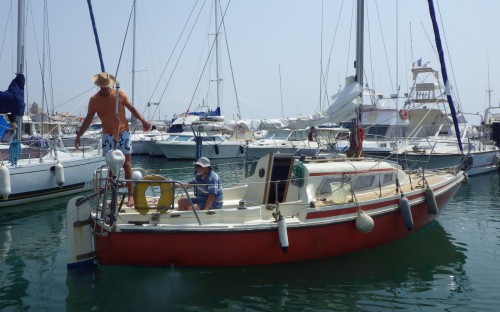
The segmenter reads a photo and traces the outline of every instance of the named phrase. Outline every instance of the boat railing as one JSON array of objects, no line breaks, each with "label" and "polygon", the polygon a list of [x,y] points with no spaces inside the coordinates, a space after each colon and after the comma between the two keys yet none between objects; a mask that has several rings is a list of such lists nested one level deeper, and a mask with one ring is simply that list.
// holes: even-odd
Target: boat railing
[{"label": "boat railing", "polygon": [[[143,169],[134,169],[134,175],[141,176],[139,179],[123,179],[119,178],[123,173],[123,168],[118,178],[111,177],[109,167],[105,165],[99,168],[94,172],[93,189],[93,193],[78,200],[76,204],[81,205],[87,202],[91,201],[91,208],[96,217],[108,224],[113,225],[116,220],[116,214],[121,211],[124,206],[125,198],[131,195],[134,197],[134,209],[139,213],[145,215],[151,210],[155,210],[158,212],[165,212],[174,208],[174,200],[180,196],[186,196],[197,220],[200,225],[202,224],[191,199],[191,195],[181,181],[169,179],[159,175],[147,175]],[[128,183],[134,183],[133,194],[129,194],[128,187]],[[153,206],[151,201],[146,198],[154,198]]]}]

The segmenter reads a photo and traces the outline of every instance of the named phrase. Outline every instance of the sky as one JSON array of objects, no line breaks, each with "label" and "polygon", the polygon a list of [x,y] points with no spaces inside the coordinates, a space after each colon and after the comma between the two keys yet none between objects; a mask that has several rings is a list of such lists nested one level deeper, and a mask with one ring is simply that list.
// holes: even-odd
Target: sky
[{"label": "sky", "polygon": [[[356,23],[355,18],[355,0],[252,0],[220,0],[218,13],[219,31],[219,104],[226,119],[236,119],[238,115],[246,119],[290,117],[313,114],[328,107],[328,98],[335,94],[344,83],[346,76],[354,75]],[[216,31],[213,0],[137,0],[135,37],[133,41],[133,21],[127,29],[134,0],[93,0],[92,4],[105,70],[116,76],[120,86],[148,119],[170,118],[187,110],[194,111],[201,105],[217,107],[217,80],[214,41]],[[101,70],[87,0],[27,0],[26,47],[27,105],[36,102],[50,111],[85,115],[90,96],[97,91],[90,79]],[[500,106],[500,38],[497,33],[500,28],[500,0],[434,0],[444,44],[448,73],[457,100],[465,113],[482,113],[489,103],[487,90],[491,90],[491,106]],[[412,82],[411,71],[412,63],[419,59],[433,67],[440,69],[426,0],[365,0],[365,83],[382,94],[406,93]],[[0,8],[0,89],[5,90],[16,72],[17,0],[1,0]],[[131,73],[135,71],[135,84]]]}]

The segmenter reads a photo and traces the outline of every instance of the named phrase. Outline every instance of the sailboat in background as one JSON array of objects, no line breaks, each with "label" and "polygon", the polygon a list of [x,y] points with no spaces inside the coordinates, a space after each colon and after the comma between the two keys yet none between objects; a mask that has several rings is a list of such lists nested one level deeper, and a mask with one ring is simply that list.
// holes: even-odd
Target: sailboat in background
[{"label": "sailboat in background", "polygon": [[[216,109],[211,108],[204,102],[193,110],[191,106],[193,102],[194,95],[186,112],[181,114],[174,119],[168,131],[169,137],[163,139],[154,143],[156,149],[162,152],[163,155],[169,159],[198,159],[201,155],[213,159],[241,158],[245,156],[246,144],[246,140],[235,135],[232,128],[227,127],[224,123],[225,119],[221,112],[221,95],[220,58],[219,43],[220,30],[224,22],[224,15],[220,21],[218,20],[219,4],[219,0],[214,0],[214,24],[215,32],[213,41],[207,57],[207,64],[209,59],[215,59],[215,79],[210,81],[216,81]],[[203,68],[201,75],[205,73],[205,68]],[[197,85],[194,92],[196,94]]]},{"label": "sailboat in background", "polygon": [[[22,141],[22,119],[24,112],[24,91],[22,97],[9,107],[4,107],[2,113],[19,112],[17,117],[18,125],[15,138],[6,139],[1,145],[6,148],[1,150],[7,153],[2,153],[0,163],[0,208],[68,195],[90,190],[92,186],[93,171],[105,164],[104,159],[97,150],[90,152],[71,153],[62,147],[57,137],[48,139],[41,137],[35,141]],[[24,59],[25,31],[24,23],[25,11],[25,0],[18,0],[17,75],[23,75],[25,67]],[[22,149],[29,147],[37,149],[37,153],[25,154],[27,157],[22,157]]]}]

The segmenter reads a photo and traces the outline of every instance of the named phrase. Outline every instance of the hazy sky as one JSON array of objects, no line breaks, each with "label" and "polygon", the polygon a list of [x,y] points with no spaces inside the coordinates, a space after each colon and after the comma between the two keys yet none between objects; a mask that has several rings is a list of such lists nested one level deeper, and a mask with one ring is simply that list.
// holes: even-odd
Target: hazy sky
[{"label": "hazy sky", "polygon": [[[346,76],[354,74],[353,62],[355,55],[355,0],[246,0],[221,0],[220,7],[225,14],[219,37],[220,49],[221,107],[226,119],[236,118],[238,104],[243,118],[273,118],[285,116],[309,115],[327,105],[324,98],[337,92]],[[137,11],[134,104],[148,117],[157,107],[163,118],[194,108],[203,103],[215,108],[217,102],[215,60],[207,57],[215,35],[213,0],[199,1],[137,0]],[[101,70],[86,0],[26,0],[27,11],[26,44],[27,103],[42,102],[42,68],[45,73],[46,105],[51,110],[84,115],[89,98],[96,90],[91,82],[92,76]],[[439,15],[442,38],[446,45],[446,59],[451,82],[464,111],[470,113],[482,112],[488,104],[487,90],[489,73],[493,106],[498,106],[500,95],[500,18],[500,0],[434,0]],[[439,69],[427,0],[367,0],[365,6],[365,81],[380,93],[391,94],[399,84],[401,94],[407,91],[412,81],[410,70],[413,62],[420,58],[431,66]],[[124,40],[133,0],[93,0],[93,8],[106,70],[115,75],[121,51],[124,46],[118,77],[122,88],[132,98],[132,23],[124,45]],[[0,7],[0,89],[6,89],[16,70],[16,48],[17,0],[1,0]],[[321,86],[321,72],[326,80],[326,88]],[[45,1],[47,26],[43,27]],[[159,103],[147,109],[147,102]]]}]

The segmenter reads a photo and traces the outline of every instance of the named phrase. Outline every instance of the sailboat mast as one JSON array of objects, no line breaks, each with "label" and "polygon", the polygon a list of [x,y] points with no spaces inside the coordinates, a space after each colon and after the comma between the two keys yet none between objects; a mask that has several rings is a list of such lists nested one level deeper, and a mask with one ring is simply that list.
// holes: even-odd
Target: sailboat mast
[{"label": "sailboat mast", "polygon": [[363,87],[363,57],[364,51],[363,47],[364,39],[364,0],[357,0],[357,29],[356,52],[356,64],[355,62],[356,70],[356,81]]},{"label": "sailboat mast", "polygon": [[216,71],[217,101],[217,107],[220,107],[220,88],[219,57],[219,49],[218,34],[219,36],[218,29],[218,13],[217,15],[218,9],[218,0],[215,0],[214,3],[215,9],[214,7],[215,15],[214,13],[215,19],[215,47],[216,67]]},{"label": "sailboat mast", "polygon": [[356,42],[356,54],[355,67],[356,71],[355,80],[361,87],[359,97],[360,101],[358,106],[356,109],[356,115],[352,124],[351,131],[350,147],[348,155],[354,157],[358,157],[362,155],[362,141],[361,134],[364,132],[360,125],[361,123],[361,115],[363,100],[363,59],[364,27],[364,0],[357,0],[357,19]]},{"label": "sailboat mast", "polygon": [[[18,23],[17,27],[18,31],[17,36],[17,74],[24,74],[25,64],[24,65],[25,45],[25,0],[18,0]],[[21,141],[22,136],[22,132],[23,126],[22,127],[23,116],[16,116],[16,120],[18,127],[18,131],[16,131],[16,137],[18,141]]]},{"label": "sailboat mast", "polygon": [[441,66],[441,72],[442,72],[445,89],[445,91],[453,121],[459,147],[462,154],[463,154],[463,147],[462,145],[460,131],[458,123],[457,113],[452,99],[450,86],[448,78],[442,45],[439,29],[436,18],[434,9],[433,0],[428,0],[429,10],[432,22],[434,33],[436,45],[437,48]]},{"label": "sailboat mast", "polygon": [[[131,99],[132,105],[135,105],[135,68],[136,46],[136,20],[137,4],[137,0],[134,0],[133,5],[133,10],[134,14],[133,19],[133,40],[132,61],[132,82],[131,95]],[[134,115],[132,115],[131,118],[131,123],[133,127],[136,127],[137,121]]]}]

